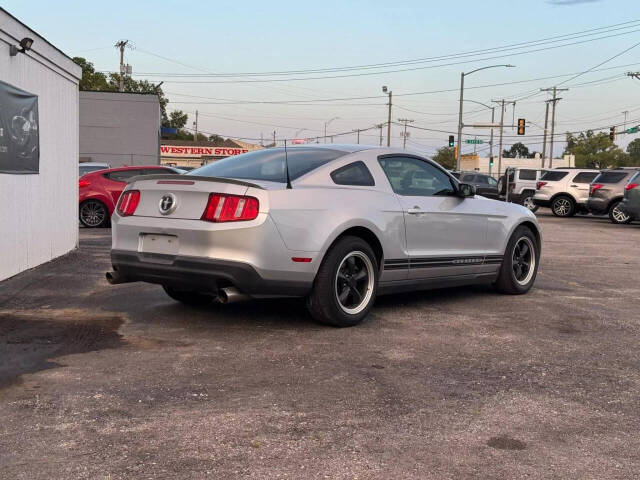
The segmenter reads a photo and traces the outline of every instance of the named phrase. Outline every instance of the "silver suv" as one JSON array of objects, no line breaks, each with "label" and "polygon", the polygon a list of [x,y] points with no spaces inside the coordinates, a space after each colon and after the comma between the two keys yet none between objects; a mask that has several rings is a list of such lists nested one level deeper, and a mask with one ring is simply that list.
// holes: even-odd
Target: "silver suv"
[{"label": "silver suv", "polygon": [[533,202],[538,206],[551,208],[553,214],[560,217],[570,217],[578,213],[587,213],[587,203],[589,196],[590,184],[601,171],[594,169],[566,168],[559,168],[545,172],[537,183]]}]

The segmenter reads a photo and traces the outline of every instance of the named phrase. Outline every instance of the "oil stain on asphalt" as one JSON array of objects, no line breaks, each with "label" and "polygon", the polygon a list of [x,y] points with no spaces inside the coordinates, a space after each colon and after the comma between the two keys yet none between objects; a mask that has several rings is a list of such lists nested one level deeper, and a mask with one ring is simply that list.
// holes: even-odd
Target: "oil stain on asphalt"
[{"label": "oil stain on asphalt", "polygon": [[19,382],[22,375],[60,366],[53,359],[67,355],[120,347],[122,343],[122,337],[117,331],[124,321],[121,315],[88,313],[74,309],[51,310],[40,309],[31,311],[13,312],[0,312],[0,389]]}]

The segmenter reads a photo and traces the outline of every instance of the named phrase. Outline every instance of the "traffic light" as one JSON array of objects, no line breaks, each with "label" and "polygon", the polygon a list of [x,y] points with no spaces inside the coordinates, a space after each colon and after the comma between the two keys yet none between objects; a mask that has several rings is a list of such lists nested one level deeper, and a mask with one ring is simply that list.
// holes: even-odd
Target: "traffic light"
[{"label": "traffic light", "polygon": [[615,141],[616,137],[616,127],[614,126],[610,128],[609,138],[612,140],[610,141]]},{"label": "traffic light", "polygon": [[525,135],[526,120],[524,118],[520,118],[519,120],[518,118],[517,135]]},{"label": "traffic light", "polygon": [[449,144],[449,147],[454,147],[455,143],[455,140],[454,135],[450,135],[448,140]]},{"label": "traffic light", "polygon": [[489,160],[489,166],[491,166],[491,168],[494,164],[494,158],[492,155]]}]

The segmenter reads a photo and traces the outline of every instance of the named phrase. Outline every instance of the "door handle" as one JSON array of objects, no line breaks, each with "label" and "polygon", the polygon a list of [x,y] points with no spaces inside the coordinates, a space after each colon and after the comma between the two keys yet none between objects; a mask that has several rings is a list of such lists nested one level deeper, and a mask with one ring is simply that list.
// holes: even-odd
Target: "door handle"
[{"label": "door handle", "polygon": [[418,214],[422,213],[422,212],[419,206],[414,206],[413,208],[409,208],[407,211],[408,214]]},{"label": "door handle", "polygon": [[579,187],[578,186],[578,185],[573,184],[571,185],[570,186],[570,187],[575,188]]}]

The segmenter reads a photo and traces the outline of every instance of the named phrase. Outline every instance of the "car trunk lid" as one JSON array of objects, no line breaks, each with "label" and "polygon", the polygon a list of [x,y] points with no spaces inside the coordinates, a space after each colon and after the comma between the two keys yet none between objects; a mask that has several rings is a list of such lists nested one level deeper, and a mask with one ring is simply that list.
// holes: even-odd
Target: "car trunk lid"
[{"label": "car trunk lid", "polygon": [[131,178],[127,190],[140,190],[140,200],[134,216],[159,217],[177,219],[201,219],[206,207],[210,194],[215,193],[240,196],[244,196],[249,188],[263,190],[262,186],[253,183],[240,180],[221,178],[204,177],[192,175],[151,175]]}]

